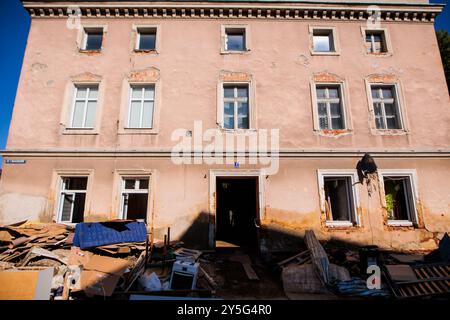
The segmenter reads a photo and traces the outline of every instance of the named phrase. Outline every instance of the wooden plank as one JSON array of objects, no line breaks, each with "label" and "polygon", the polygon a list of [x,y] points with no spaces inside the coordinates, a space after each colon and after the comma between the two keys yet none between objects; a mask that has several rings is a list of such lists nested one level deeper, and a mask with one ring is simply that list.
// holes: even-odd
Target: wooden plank
[{"label": "wooden plank", "polygon": [[250,264],[246,263],[243,263],[242,265],[247,276],[250,280],[259,280],[259,278],[256,273],[253,269]]}]

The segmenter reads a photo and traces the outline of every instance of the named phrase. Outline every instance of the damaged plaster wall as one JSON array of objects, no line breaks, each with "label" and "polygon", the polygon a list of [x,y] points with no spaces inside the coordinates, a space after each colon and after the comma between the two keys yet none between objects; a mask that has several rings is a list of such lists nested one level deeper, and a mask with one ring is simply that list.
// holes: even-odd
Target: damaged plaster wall
[{"label": "damaged plaster wall", "polygon": [[[89,193],[86,202],[85,222],[119,218],[120,195],[116,177],[118,171],[125,169],[129,172],[151,171],[151,182],[150,199],[147,218],[150,227],[154,228],[156,238],[162,239],[169,226],[171,230],[171,239],[181,238],[195,246],[207,248],[210,233],[214,228],[214,212],[210,212],[209,169],[225,169],[222,165],[174,165],[170,159],[156,159],[142,158],[138,159],[120,158],[112,159],[64,158],[57,160],[28,160],[26,164],[18,166],[6,165],[6,175],[2,178],[2,192],[0,198],[0,216],[3,222],[16,222],[21,219],[48,221],[54,220],[56,191],[55,169],[64,172],[83,169],[91,171]],[[375,244],[385,248],[404,250],[429,250],[435,248],[439,237],[450,228],[450,218],[449,213],[450,195],[441,191],[450,189],[450,177],[447,159],[375,159],[380,169],[405,169],[416,168],[418,177],[418,212],[423,223],[419,228],[409,227],[387,227],[385,219],[385,211],[382,207],[378,190],[369,197],[365,186],[361,187],[359,195],[361,207],[357,208],[361,222],[361,227],[331,228],[324,225],[324,214],[320,208],[317,169],[353,169],[358,158],[346,159],[300,159],[281,159],[279,173],[265,177],[264,202],[261,212],[262,244],[268,250],[275,251],[292,249],[303,240],[305,230],[313,228],[319,239],[332,239],[360,245]],[[29,190],[20,183],[24,177],[29,177]],[[240,169],[256,169],[256,165],[244,165]],[[39,177],[34,179],[33,172],[39,172]],[[34,196],[25,194],[33,190]]]}]

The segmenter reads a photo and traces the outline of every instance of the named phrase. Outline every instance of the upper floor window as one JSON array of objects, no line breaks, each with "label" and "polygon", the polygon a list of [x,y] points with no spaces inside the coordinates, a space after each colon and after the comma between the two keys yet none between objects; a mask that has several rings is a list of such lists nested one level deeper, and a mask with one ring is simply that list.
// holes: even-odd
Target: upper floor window
[{"label": "upper floor window", "polygon": [[86,193],[88,177],[61,177],[61,186],[59,196],[58,219],[59,222],[74,223],[83,222],[84,218],[85,203],[86,199]]},{"label": "upper floor window", "polygon": [[93,51],[100,51],[102,47],[103,33],[103,28],[99,27],[86,27],[88,28],[84,28],[84,36],[83,41],[82,50]]},{"label": "upper floor window", "polygon": [[154,27],[138,27],[137,30],[137,37],[136,50],[141,51],[145,51],[156,50],[156,45],[157,29]]},{"label": "upper floor window", "polygon": [[371,93],[375,118],[376,129],[401,129],[402,127],[400,116],[400,111],[398,101],[398,99],[394,85],[371,85]]},{"label": "upper floor window", "polygon": [[345,123],[343,111],[342,102],[341,85],[316,85],[317,105],[317,112],[319,125],[319,129],[323,130],[324,129],[332,130],[345,128]]},{"label": "upper floor window", "polygon": [[385,34],[386,33],[382,30],[366,30],[365,33],[365,40],[366,52],[370,54],[371,53],[386,53],[387,51],[387,44]]},{"label": "upper floor window", "polygon": [[249,109],[249,84],[224,84],[223,87],[224,125],[224,129],[249,129],[249,120],[250,116]]},{"label": "upper floor window", "polygon": [[227,52],[231,53],[235,52],[239,53],[240,52],[245,52],[249,50],[248,45],[248,26],[238,26],[232,25],[234,26],[222,26],[222,40],[223,38],[222,47],[222,52]]},{"label": "upper floor window", "polygon": [[316,53],[329,53],[336,52],[336,45],[335,40],[334,29],[318,28],[314,27],[312,30],[313,52]]},{"label": "upper floor window", "polygon": [[128,128],[152,128],[153,126],[154,103],[155,99],[155,85],[131,85],[130,100],[128,118]]},{"label": "upper floor window", "polygon": [[93,129],[94,127],[98,96],[98,85],[76,85],[75,88],[74,99],[70,123],[70,128],[85,129]]}]

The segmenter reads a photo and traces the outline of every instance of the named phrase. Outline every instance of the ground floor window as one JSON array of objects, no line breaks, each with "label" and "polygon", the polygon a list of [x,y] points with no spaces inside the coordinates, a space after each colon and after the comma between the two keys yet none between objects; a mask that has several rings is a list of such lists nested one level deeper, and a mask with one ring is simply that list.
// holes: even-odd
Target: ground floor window
[{"label": "ground floor window", "polygon": [[383,179],[385,198],[385,205],[388,217],[388,222],[393,224],[397,223],[416,224],[416,218],[412,182],[410,176],[388,175],[383,175]]},{"label": "ground floor window", "polygon": [[123,219],[141,219],[146,220],[147,216],[148,201],[149,187],[149,178],[145,177],[133,178],[128,177],[122,179],[121,206],[121,215]]},{"label": "ground floor window", "polygon": [[353,211],[354,213],[353,199],[351,187],[351,177],[324,177],[324,184],[326,203],[327,220],[332,221],[341,221],[354,222],[354,218]]},{"label": "ground floor window", "polygon": [[356,179],[355,177],[356,173],[350,172],[334,172],[334,170],[319,170],[319,180],[321,204],[322,210],[326,216],[326,224],[330,226],[350,226],[357,225],[358,221],[356,211],[357,206],[356,201],[357,200],[354,183]]},{"label": "ground floor window", "polygon": [[62,177],[61,180],[62,185],[61,185],[59,197],[58,220],[59,222],[72,223],[76,223],[83,222],[84,218],[85,203],[86,199],[86,193],[88,177]]}]

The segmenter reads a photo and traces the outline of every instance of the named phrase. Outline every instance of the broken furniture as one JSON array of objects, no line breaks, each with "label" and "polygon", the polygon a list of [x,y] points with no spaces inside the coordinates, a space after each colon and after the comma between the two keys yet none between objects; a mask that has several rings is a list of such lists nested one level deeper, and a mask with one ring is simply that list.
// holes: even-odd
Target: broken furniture
[{"label": "broken furniture", "polygon": [[100,246],[119,243],[141,242],[144,243],[147,237],[147,230],[144,222],[121,220],[112,220],[114,221],[83,223],[78,223],[76,227],[73,241],[74,245],[83,249]]}]

